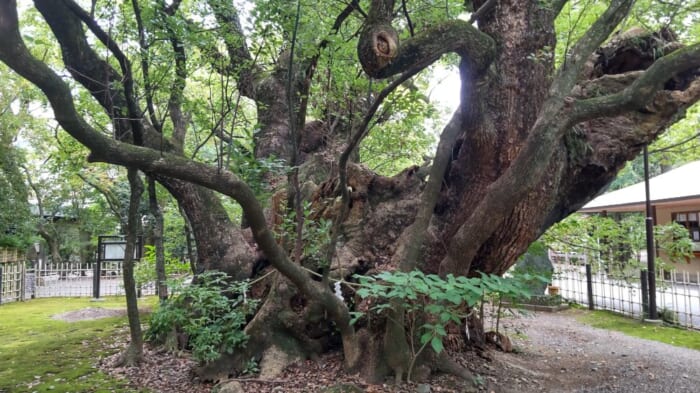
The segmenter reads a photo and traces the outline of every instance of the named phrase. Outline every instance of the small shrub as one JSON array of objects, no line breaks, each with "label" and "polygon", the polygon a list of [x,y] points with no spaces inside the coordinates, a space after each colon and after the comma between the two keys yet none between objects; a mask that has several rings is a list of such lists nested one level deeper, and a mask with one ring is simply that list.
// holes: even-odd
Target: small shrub
[{"label": "small shrub", "polygon": [[[155,343],[164,344],[175,338],[182,349],[189,348],[197,361],[205,363],[216,360],[224,353],[232,353],[237,348],[244,346],[248,338],[243,330],[248,316],[254,312],[258,304],[257,300],[247,298],[248,282],[229,282],[229,278],[225,273],[212,271],[203,274],[197,277],[197,282],[193,284],[174,288],[173,295],[152,315],[149,328],[146,333],[146,339]],[[177,337],[185,337],[184,341]]]},{"label": "small shrub", "polygon": [[[398,303],[403,307],[408,327],[412,361],[408,371],[409,380],[416,357],[429,345],[435,353],[444,351],[444,340],[447,335],[446,326],[450,323],[460,324],[466,317],[467,310],[488,298],[495,299],[499,302],[504,299],[525,298],[530,296],[529,287],[525,284],[533,280],[548,282],[548,278],[523,273],[507,278],[482,273],[481,277],[470,278],[448,274],[444,279],[434,274],[425,274],[418,270],[409,272],[383,272],[371,277],[355,275],[361,286],[356,293],[362,298],[371,298],[376,300],[369,309],[373,312],[380,313]],[[419,338],[418,350],[412,341],[414,336]],[[361,317],[363,313],[353,312],[355,321]]]},{"label": "small shrub", "polygon": [[250,358],[246,363],[244,368],[243,369],[242,373],[243,375],[247,375],[258,374],[260,371],[259,365],[258,361],[254,358]]},{"label": "small shrub", "polygon": [[659,308],[657,312],[659,317],[660,318],[665,322],[670,324],[677,325],[679,322],[677,312],[671,309],[663,307],[664,308]]}]

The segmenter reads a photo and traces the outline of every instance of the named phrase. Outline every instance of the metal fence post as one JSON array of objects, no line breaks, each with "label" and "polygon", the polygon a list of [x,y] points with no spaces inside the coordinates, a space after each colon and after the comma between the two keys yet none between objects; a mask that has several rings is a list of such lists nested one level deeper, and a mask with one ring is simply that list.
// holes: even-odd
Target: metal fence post
[{"label": "metal fence post", "polygon": [[100,298],[100,282],[101,268],[101,264],[98,260],[94,265],[93,272],[93,296],[96,300]]},{"label": "metal fence post", "polygon": [[20,301],[25,301],[26,279],[26,262],[22,260],[20,267],[20,291],[19,295]]},{"label": "metal fence post", "polygon": [[587,283],[587,290],[588,300],[589,310],[594,310],[595,307],[594,302],[593,292],[592,279],[592,270],[590,264],[586,264],[585,266]]},{"label": "metal fence post", "polygon": [[36,266],[32,268],[27,272],[26,283],[28,286],[30,294],[30,299],[35,299],[36,297],[36,272],[37,270]]},{"label": "metal fence post", "polygon": [[649,302],[648,279],[648,270],[640,270],[640,277],[642,297],[642,319],[649,317]]},{"label": "metal fence post", "polygon": [[0,264],[0,304],[2,304],[3,285],[3,268]]}]

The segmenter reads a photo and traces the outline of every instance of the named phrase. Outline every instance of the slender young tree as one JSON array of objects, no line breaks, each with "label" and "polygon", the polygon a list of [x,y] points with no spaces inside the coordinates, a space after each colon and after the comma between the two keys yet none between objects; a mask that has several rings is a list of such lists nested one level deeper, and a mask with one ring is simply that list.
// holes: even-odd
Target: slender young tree
[{"label": "slender young tree", "polygon": [[134,273],[134,258],[138,237],[141,227],[141,216],[139,210],[141,199],[144,189],[142,182],[137,169],[127,168],[130,188],[130,194],[126,230],[126,238],[125,251],[123,263],[123,279],[127,308],[127,314],[129,323],[130,339],[129,345],[119,360],[119,365],[137,366],[143,361],[143,338],[138,307],[136,284]]},{"label": "slender young tree", "polygon": [[156,184],[154,179],[149,176],[148,181],[149,211],[153,217],[152,230],[152,239],[155,252],[155,263],[157,286],[157,293],[160,300],[165,301],[168,297],[168,291],[166,281],[167,280],[165,266],[165,251],[163,241],[164,224],[162,211],[158,202],[156,188]]}]

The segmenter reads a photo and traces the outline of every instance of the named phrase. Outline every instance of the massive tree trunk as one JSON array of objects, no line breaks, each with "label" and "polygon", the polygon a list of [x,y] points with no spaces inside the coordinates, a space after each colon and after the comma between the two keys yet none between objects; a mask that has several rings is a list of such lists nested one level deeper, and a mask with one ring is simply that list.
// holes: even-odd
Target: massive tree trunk
[{"label": "massive tree trunk", "polygon": [[[306,122],[317,63],[332,39],[319,39],[318,48],[295,55],[293,45],[281,52],[274,67],[264,68],[248,48],[238,14],[229,2],[208,1],[220,29],[221,45],[197,48],[211,55],[214,70],[235,80],[237,93],[255,101],[258,121],[254,153],[257,159],[277,157],[293,167],[292,176],[266,176],[273,201],[266,212],[248,185],[223,165],[211,166],[185,157],[183,148],[190,121],[182,106],[187,79],[185,46],[174,29],[161,32],[172,42],[175,64],[167,107],[173,129],[168,136],[152,112],[152,96],[146,91],[148,114],[141,111],[129,60],[90,15],[70,0],[34,0],[61,46],[64,62],[73,79],[85,87],[113,121],[114,139],[94,130],[75,109],[69,88],[46,64],[31,56],[21,39],[14,1],[0,2],[0,60],[43,90],[63,128],[92,151],[89,159],[137,168],[157,179],[178,201],[191,223],[202,270],[221,269],[236,279],[253,278],[267,262],[277,273],[256,284],[253,293],[266,299],[246,328],[251,340],[245,350],[199,369],[206,378],[222,378],[252,359],[311,357],[334,346],[344,348],[347,369],[361,371],[366,378],[374,381],[392,373],[400,379],[409,369],[401,323],[350,323],[353,306],[334,296],[331,280],[353,280],[353,275],[398,269],[461,275],[505,272],[542,232],[594,197],[613,179],[618,170],[700,98],[700,46],[681,47],[667,34],[634,36],[633,40],[663,43],[663,51],[645,63],[620,61],[629,37],[621,35],[596,52],[628,13],[633,1],[614,0],[555,68],[553,50],[555,43],[554,20],[566,1],[474,1],[472,20],[451,19],[432,24],[413,35],[397,28],[394,0],[372,0],[367,11],[353,0],[337,16],[328,35],[337,34],[351,14],[364,18],[357,48],[361,68],[373,79],[387,79],[388,85],[369,100],[349,94],[328,107],[350,107],[324,118]],[[443,131],[431,165],[407,168],[393,177],[380,176],[357,162],[357,146],[369,131],[369,124],[390,92],[449,52],[460,57],[461,105]],[[287,209],[297,212],[297,226],[307,219],[333,221],[325,266],[314,259],[276,237],[270,227],[279,224]],[[227,215],[216,192],[231,197],[241,205],[250,229],[241,229]],[[86,27],[115,56],[120,68],[99,57],[82,29]],[[164,19],[176,17],[180,1],[158,10]],[[301,218],[297,196],[311,203],[313,215]],[[442,356],[432,365],[454,372],[460,372]],[[396,320],[401,321],[402,310],[394,309]],[[222,126],[217,135],[226,139]],[[368,358],[360,359],[360,347]]]},{"label": "massive tree trunk", "polygon": [[[519,2],[501,2],[479,20],[481,30],[493,38],[500,49],[492,64],[490,72],[474,84],[478,88],[476,109],[478,121],[471,124],[458,142],[459,150],[447,176],[449,191],[439,205],[447,207],[439,216],[444,224],[442,238],[452,238],[459,228],[466,221],[489,192],[488,187],[508,169],[522,148],[543,106],[549,87],[547,81],[553,71],[552,58],[544,54],[539,59],[531,54],[544,53],[546,47],[554,47],[553,11],[544,9],[532,2],[526,5]],[[540,214],[554,198],[551,191],[557,188],[560,174],[556,170],[556,163],[552,163],[547,170],[546,186],[517,195],[502,196],[519,200],[485,242],[480,245],[472,263],[461,269],[460,273],[479,271],[502,273],[537,235],[541,225]],[[438,250],[433,257],[442,259]]]}]

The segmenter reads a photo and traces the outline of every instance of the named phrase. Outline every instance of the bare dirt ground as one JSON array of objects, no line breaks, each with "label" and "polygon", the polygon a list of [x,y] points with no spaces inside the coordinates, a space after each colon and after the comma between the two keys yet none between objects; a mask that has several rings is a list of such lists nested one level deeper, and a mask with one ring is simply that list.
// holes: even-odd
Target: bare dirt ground
[{"label": "bare dirt ground", "polygon": [[71,311],[54,315],[51,317],[56,320],[60,320],[68,322],[73,322],[96,319],[119,316],[126,315],[126,309],[109,309],[94,307]]},{"label": "bare dirt ground", "polygon": [[[272,392],[320,392],[326,387],[345,383],[354,385],[367,393],[424,392],[483,392],[492,393],[539,392],[575,392],[700,393],[700,352],[626,336],[620,333],[593,328],[575,320],[575,310],[558,313],[530,313],[507,319],[504,323],[506,331],[513,341],[514,353],[504,353],[493,350],[486,354],[487,360],[473,352],[457,354],[457,360],[477,375],[476,381],[465,381],[446,375],[435,376],[422,384],[405,384],[397,387],[389,383],[380,385],[366,385],[355,376],[345,374],[342,369],[340,353],[323,356],[319,361],[304,361],[288,367],[283,374],[272,380],[261,380],[253,378],[228,381],[230,391],[265,393]],[[176,356],[148,348],[146,355],[146,366],[139,368],[110,368],[111,358],[100,361],[101,368],[113,375],[129,379],[134,386],[145,386],[156,392],[209,392],[216,385],[199,383],[191,372],[194,363],[185,356]],[[115,346],[124,346],[125,342],[115,342]]]}]

